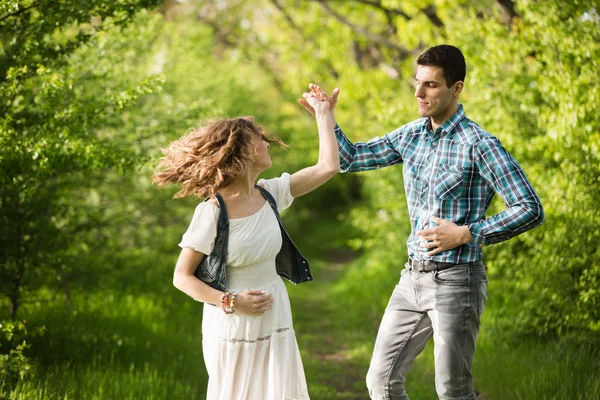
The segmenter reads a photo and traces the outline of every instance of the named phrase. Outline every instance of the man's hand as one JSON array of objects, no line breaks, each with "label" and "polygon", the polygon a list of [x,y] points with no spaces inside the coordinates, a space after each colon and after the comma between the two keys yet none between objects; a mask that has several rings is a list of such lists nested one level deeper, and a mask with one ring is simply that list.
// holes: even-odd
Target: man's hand
[{"label": "man's hand", "polygon": [[[319,86],[311,83],[309,85],[310,93],[315,95],[319,100],[328,102],[331,113],[333,111],[337,103],[337,99],[340,92],[339,88],[334,89],[331,96],[327,95]],[[309,104],[305,98],[299,99],[299,103],[303,105],[309,113],[311,113],[314,117],[315,113],[314,108]]]},{"label": "man's hand", "polygon": [[437,254],[443,251],[452,249],[473,241],[472,237],[467,226],[459,226],[451,221],[435,217],[432,217],[433,221],[440,226],[423,230],[416,233],[423,241],[421,246],[432,250],[427,253],[427,255],[432,256]]}]

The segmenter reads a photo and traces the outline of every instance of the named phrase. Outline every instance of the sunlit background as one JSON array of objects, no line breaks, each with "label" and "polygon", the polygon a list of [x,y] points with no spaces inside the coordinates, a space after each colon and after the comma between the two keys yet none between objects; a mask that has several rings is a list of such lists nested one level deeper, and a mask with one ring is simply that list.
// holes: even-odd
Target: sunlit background
[{"label": "sunlit background", "polygon": [[[474,368],[478,400],[551,399],[600,399],[600,111],[600,5],[597,1],[469,0],[187,0],[161,2],[154,0],[0,0],[0,399],[205,399],[207,378],[201,351],[201,306],[171,286],[178,243],[200,199],[172,200],[177,188],[159,190],[151,184],[152,171],[163,147],[209,117],[251,115],[290,147],[274,150],[274,165],[264,177],[293,172],[316,161],[318,152],[316,124],[297,102],[311,81],[328,90],[342,88],[336,114],[338,123],[354,142],[380,136],[418,117],[413,84],[416,57],[432,45],[447,43],[461,48],[467,60],[467,75],[461,100],[467,115],[497,137],[519,162],[541,198],[547,215],[545,225],[504,243],[484,248],[490,283]],[[340,175],[315,192],[298,199],[284,217],[294,241],[311,261],[315,282],[288,286],[311,399],[368,399],[364,380],[380,318],[405,261],[409,225],[400,166],[366,173]],[[406,387],[412,399],[435,399],[432,346],[427,348],[414,364]],[[505,207],[497,198],[489,214]]]}]

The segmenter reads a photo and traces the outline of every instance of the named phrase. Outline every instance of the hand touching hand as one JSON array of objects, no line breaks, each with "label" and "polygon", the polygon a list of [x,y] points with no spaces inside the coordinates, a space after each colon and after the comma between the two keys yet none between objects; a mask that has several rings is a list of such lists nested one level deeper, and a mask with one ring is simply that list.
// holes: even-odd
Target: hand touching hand
[{"label": "hand touching hand", "polygon": [[263,314],[272,307],[274,300],[271,294],[258,290],[246,290],[236,294],[236,299],[234,309],[245,314],[255,316],[259,316]]},{"label": "hand touching hand", "polygon": [[474,241],[469,231],[467,226],[459,226],[451,221],[435,217],[432,217],[433,221],[439,225],[433,228],[423,230],[416,233],[424,242],[420,245],[431,250],[426,255],[433,256],[443,251],[452,249],[458,247],[463,244]]},{"label": "hand touching hand", "polygon": [[330,102],[329,97],[320,93],[315,91],[310,93],[303,93],[304,100],[313,110],[313,114],[320,112],[328,112],[330,108]]},{"label": "hand touching hand", "polygon": [[324,101],[329,103],[329,108],[332,112],[337,103],[337,99],[340,92],[339,88],[334,89],[331,96],[327,95],[318,85],[311,83],[309,85],[310,93],[304,93],[303,95],[304,99],[299,99],[300,104],[301,104],[305,107],[307,111],[313,115],[316,113],[314,106],[308,101],[307,95],[312,96],[319,100]]}]

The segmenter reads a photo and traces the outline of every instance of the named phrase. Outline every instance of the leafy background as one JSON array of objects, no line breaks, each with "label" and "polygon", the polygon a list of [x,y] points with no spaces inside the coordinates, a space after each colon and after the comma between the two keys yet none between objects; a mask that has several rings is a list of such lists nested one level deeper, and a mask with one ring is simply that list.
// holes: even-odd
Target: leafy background
[{"label": "leafy background", "polygon": [[[597,1],[541,1],[278,0],[94,1],[0,0],[0,398],[204,398],[206,382],[200,343],[201,308],[170,285],[179,240],[199,199],[171,200],[176,189],[160,191],[151,185],[151,175],[162,148],[204,119],[216,116],[251,115],[291,147],[277,151],[268,177],[307,166],[317,159],[316,125],[296,102],[309,82],[342,89],[336,118],[354,142],[382,135],[417,117],[412,83],[417,55],[433,44],[450,43],[462,49],[468,62],[466,88],[461,97],[468,116],[498,137],[520,163],[544,203],[547,220],[542,227],[484,250],[490,280],[489,296],[474,370],[480,399],[589,399],[600,396],[598,332],[600,328],[600,189],[600,87],[597,82],[600,60],[600,8]],[[401,173],[397,167],[367,173],[342,175],[298,201],[284,218],[294,238],[312,262],[317,282],[288,288],[312,397],[322,399],[365,399],[364,377],[380,317],[406,258],[405,243],[409,228]],[[412,398],[435,398],[432,355],[429,347],[416,361],[408,383]],[[497,198],[490,214],[505,207]]]}]

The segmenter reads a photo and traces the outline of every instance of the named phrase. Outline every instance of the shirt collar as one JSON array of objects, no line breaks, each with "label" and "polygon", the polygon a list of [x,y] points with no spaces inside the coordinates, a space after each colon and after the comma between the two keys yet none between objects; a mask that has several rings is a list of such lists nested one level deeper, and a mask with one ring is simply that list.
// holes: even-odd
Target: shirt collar
[{"label": "shirt collar", "polygon": [[456,112],[440,126],[442,130],[443,130],[447,133],[449,133],[454,130],[454,129],[465,116],[464,110],[462,104],[458,104],[458,108]]},{"label": "shirt collar", "polygon": [[[465,113],[462,104],[458,104],[458,110],[439,127],[447,134],[451,132],[459,123],[465,117]],[[431,132],[431,127],[430,118],[424,118],[422,126],[423,130],[427,132]]]}]

